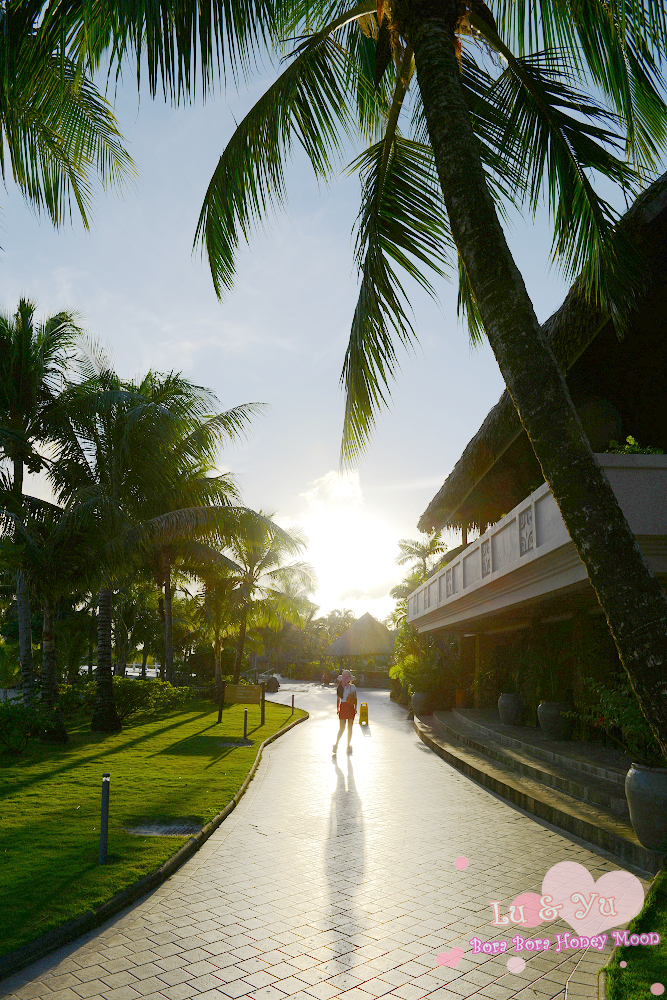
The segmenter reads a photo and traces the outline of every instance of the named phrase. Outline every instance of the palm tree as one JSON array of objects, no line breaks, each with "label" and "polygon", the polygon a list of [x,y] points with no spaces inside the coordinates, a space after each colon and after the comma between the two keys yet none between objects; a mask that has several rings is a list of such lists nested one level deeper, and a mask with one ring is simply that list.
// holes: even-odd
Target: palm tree
[{"label": "palm tree", "polygon": [[417,563],[420,571],[420,583],[427,578],[429,570],[429,559],[446,551],[446,547],[442,541],[440,532],[424,533],[423,541],[411,539],[398,539],[400,554],[395,561],[397,565],[401,566]]},{"label": "palm tree", "polygon": [[5,541],[13,552],[12,561],[19,563],[25,580],[41,601],[43,613],[42,644],[41,701],[51,715],[43,736],[57,742],[64,742],[68,739],[58,705],[58,675],[56,657],[56,612],[59,604],[81,593],[93,563],[95,538],[61,508],[45,501],[25,496],[18,505],[13,489],[0,491],[0,513]]},{"label": "palm tree", "polygon": [[69,219],[75,206],[85,226],[89,226],[93,175],[97,175],[104,186],[118,184],[133,171],[132,161],[124,147],[111,107],[81,70],[62,48],[63,32],[45,32],[40,4],[16,0],[0,7],[0,138],[7,155],[0,156],[0,176],[6,181],[8,171],[29,204],[39,212],[44,211],[54,225],[60,226]]},{"label": "palm tree", "polygon": [[[226,516],[228,527],[236,528],[240,509],[232,505],[241,498],[230,474],[215,474],[220,444],[225,440],[235,441],[246,433],[251,419],[261,409],[261,404],[251,403],[211,416],[209,411],[218,402],[211,393],[173,374],[160,378],[151,372],[140,387],[147,399],[161,406],[168,405],[170,417],[163,447],[163,474],[157,487],[145,493],[138,512],[142,523],[155,525],[155,519],[165,515],[178,515],[178,529],[159,539],[147,554],[159,586],[164,590],[165,672],[166,680],[173,680],[172,603],[171,572],[176,561],[185,570],[196,574],[207,566],[237,568],[212,543],[224,537]],[[135,542],[136,532],[128,540]]]},{"label": "palm tree", "polygon": [[[199,538],[218,539],[220,544],[258,523],[270,530],[263,519],[245,508],[218,502],[229,495],[228,485],[205,475],[211,444],[221,434],[244,429],[254,408],[251,404],[203,421],[199,418],[214,397],[175,375],[160,379],[151,372],[139,383],[121,381],[102,354],[85,359],[82,370],[89,377],[82,383],[70,386],[52,420],[58,428],[59,460],[48,472],[61,500],[82,519],[95,519],[104,540],[99,556],[101,580],[98,604],[98,649],[97,696],[91,726],[94,731],[113,732],[121,728],[112,697],[112,602],[114,590],[123,583],[132,565],[139,573],[158,553],[161,557],[167,583],[165,605],[165,641],[171,643],[171,593],[170,576],[172,560],[189,545],[189,557],[229,566],[229,560]],[[200,506],[178,506],[184,499],[196,497]]]},{"label": "palm tree", "polygon": [[[401,268],[431,292],[425,267],[440,276],[453,255],[459,273],[459,307],[468,314],[473,338],[486,334],[526,432],[605,614],[619,653],[646,718],[667,753],[667,597],[647,565],[583,431],[557,360],[543,336],[522,278],[512,258],[498,217],[508,200],[535,208],[546,189],[554,221],[554,256],[569,274],[579,273],[577,295],[622,327],[641,284],[641,260],[610,205],[594,192],[592,171],[628,193],[658,167],[667,136],[667,110],[661,92],[660,60],[667,41],[667,12],[663,3],[539,0],[531,4],[495,0],[496,19],[484,0],[383,0],[350,5],[328,21],[329,6],[314,2],[281,5],[275,18],[287,37],[301,36],[288,67],[240,124],[217,165],[202,209],[198,234],[205,244],[218,293],[232,285],[237,244],[285,192],[283,164],[294,138],[301,142],[319,176],[329,174],[344,137],[355,132],[372,141],[355,163],[363,179],[356,253],[362,282],[343,374],[347,391],[342,460],[354,459],[366,442],[396,366],[396,345],[412,338],[407,301],[396,270]],[[404,104],[412,109],[412,136],[406,139],[398,129]],[[576,78],[591,85],[606,104],[574,88]],[[535,40],[545,41],[546,51],[536,51]],[[411,82],[418,86],[406,102]]]},{"label": "palm tree", "polygon": [[221,567],[209,567],[208,571],[202,572],[204,587],[200,608],[200,619],[212,637],[215,669],[214,675],[216,695],[219,697],[222,685],[222,652],[225,641],[238,630],[238,620],[241,607],[238,579],[230,568]]},{"label": "palm tree", "polygon": [[[245,70],[267,39],[300,37],[292,62],[236,130],[209,186],[199,225],[219,293],[232,284],[237,243],[285,192],[283,161],[294,137],[303,145],[318,175],[330,174],[345,137],[355,132],[374,141],[357,163],[365,183],[357,249],[362,281],[344,371],[348,394],[342,456],[349,460],[365,445],[396,364],[395,339],[405,344],[412,334],[397,266],[432,291],[425,267],[440,275],[452,250],[459,273],[461,309],[468,314],[473,336],[487,335],[521,420],[606,616],[622,662],[647,719],[667,753],[667,597],[646,565],[614,495],[589,446],[555,357],[544,338],[497,216],[507,198],[535,207],[546,189],[554,220],[554,255],[574,274],[581,268],[579,295],[621,325],[636,293],[641,264],[609,204],[596,195],[590,176],[592,170],[625,189],[658,167],[667,132],[660,63],[667,41],[665,3],[636,0],[536,0],[532,3],[493,0],[497,19],[483,0],[366,0],[343,9],[315,0],[241,5],[222,0],[212,17],[195,3],[164,0],[153,10],[138,0],[121,5],[60,4],[54,0],[41,6],[42,31],[61,33],[82,59],[94,60],[110,49],[117,65],[128,52],[148,62],[149,85],[178,99],[194,90],[196,64],[203,91],[211,85],[216,56],[231,71]],[[397,128],[409,86],[414,80],[413,136],[406,140]],[[576,78],[590,83],[607,105],[571,86]],[[474,58],[479,44],[493,57]]]},{"label": "palm tree", "polygon": [[[35,304],[22,298],[14,315],[0,313],[0,450],[12,467],[12,484],[17,514],[20,518],[25,466],[33,473],[47,465],[47,460],[38,450],[39,445],[47,444],[52,436],[49,427],[49,417],[63,385],[64,372],[71,354],[73,339],[78,331],[71,313],[61,312],[39,323],[35,320]],[[23,697],[26,704],[32,700],[34,688],[29,587],[20,566],[16,572],[16,595]]]},{"label": "palm tree", "polygon": [[314,589],[314,571],[310,565],[302,561],[284,562],[286,556],[299,554],[307,544],[298,529],[280,530],[272,522],[273,514],[263,515],[266,520],[249,524],[230,541],[228,549],[233,559],[242,570],[235,575],[240,605],[238,623],[239,631],[234,665],[233,684],[239,681],[247,629],[250,619],[255,624],[279,628],[283,621],[298,621],[302,606],[302,598]]}]

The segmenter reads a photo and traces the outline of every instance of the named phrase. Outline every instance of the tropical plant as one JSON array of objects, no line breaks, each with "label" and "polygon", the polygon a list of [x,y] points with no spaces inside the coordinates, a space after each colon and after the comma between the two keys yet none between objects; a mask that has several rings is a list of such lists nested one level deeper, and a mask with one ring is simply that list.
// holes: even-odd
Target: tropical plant
[{"label": "tropical plant", "polygon": [[97,175],[103,186],[117,185],[134,170],[132,161],[124,147],[111,107],[87,77],[64,50],[62,33],[44,31],[42,5],[28,0],[10,0],[0,6],[0,140],[4,150],[0,160],[0,174],[5,182],[9,173],[28,203],[39,212],[44,211],[54,225],[59,226],[66,222],[75,206],[85,226],[89,226],[93,177]]},{"label": "tropical plant", "polygon": [[[658,739],[667,751],[667,597],[644,560],[609,483],[595,459],[571,399],[559,363],[544,336],[499,220],[508,202],[535,210],[545,192],[553,220],[554,260],[577,281],[575,296],[622,329],[646,272],[628,229],[593,186],[592,174],[630,194],[659,166],[667,140],[667,117],[660,63],[667,39],[667,11],[663,3],[638,0],[538,0],[533,4],[496,0],[492,9],[481,0],[392,0],[335,6],[305,0],[279,6],[273,20],[285,37],[301,36],[285,70],[239,125],[218,163],[204,202],[197,234],[205,245],[218,294],[232,286],[237,244],[285,193],[283,165],[294,138],[303,145],[318,175],[329,175],[347,137],[357,133],[372,143],[355,163],[363,181],[356,254],[362,281],[343,373],[347,396],[342,455],[347,462],[360,452],[373,428],[377,409],[384,404],[397,361],[396,346],[412,338],[407,299],[396,268],[432,292],[426,269],[438,278],[452,257],[459,276],[459,307],[467,315],[474,340],[486,334],[520,418],[607,619],[632,687]],[[403,108],[413,111],[410,138],[398,131]]]},{"label": "tropical plant", "polygon": [[434,531],[429,533],[423,533],[423,540],[405,539],[398,539],[398,546],[401,554],[395,560],[396,564],[400,566],[416,564],[415,569],[419,569],[420,583],[426,579],[431,568],[433,558],[445,552],[447,547],[442,541],[440,531]]},{"label": "tropical plant", "polygon": [[596,682],[589,679],[586,685],[592,704],[571,714],[583,722],[605,731],[609,737],[634,761],[647,767],[665,767],[667,760],[633,697],[626,675],[620,674],[609,682]]},{"label": "tropical plant", "polygon": [[200,606],[200,620],[211,636],[214,655],[214,674],[216,695],[219,696],[222,685],[222,653],[225,640],[238,631],[238,620],[241,607],[240,592],[237,577],[233,575],[232,570],[224,567],[211,568],[203,573],[204,589]]},{"label": "tropical plant", "polygon": [[137,508],[146,490],[159,489],[162,472],[160,463],[161,433],[168,409],[148,400],[135,383],[122,383],[103,357],[89,359],[86,380],[67,389],[55,415],[58,425],[60,457],[49,471],[52,484],[61,500],[83,521],[95,521],[105,542],[98,548],[97,559],[100,576],[97,622],[98,629],[97,698],[90,727],[95,731],[113,732],[122,728],[114,705],[112,679],[112,607],[114,587],[123,582],[129,559],[136,555],[136,549],[129,551],[126,542],[128,533],[140,523]]},{"label": "tropical plant", "polygon": [[248,622],[258,626],[279,627],[285,621],[298,621],[303,607],[303,598],[314,589],[315,580],[312,567],[303,561],[283,562],[287,556],[299,554],[305,546],[305,541],[298,529],[280,530],[272,522],[273,515],[266,515],[264,520],[248,524],[245,531],[236,535],[229,544],[230,555],[241,571],[234,573],[239,592],[238,638],[234,666],[233,683],[239,682]]},{"label": "tropical plant", "polygon": [[[114,709],[112,679],[112,602],[114,589],[124,584],[129,569],[146,565],[141,561],[159,554],[169,574],[175,546],[181,553],[187,545],[191,560],[230,565],[228,558],[197,539],[217,539],[220,546],[239,532],[264,523],[264,519],[245,508],[219,502],[231,495],[227,478],[207,476],[213,445],[221,435],[243,430],[255,406],[240,407],[203,421],[203,409],[213,401],[213,396],[174,374],[161,378],[150,372],[139,382],[124,382],[115,374],[101,351],[82,358],[83,382],[69,386],[53,418],[58,425],[59,460],[48,472],[61,500],[78,511],[80,520],[94,518],[105,540],[99,555],[101,578],[98,607],[98,697],[91,724],[93,730],[116,732],[121,724]],[[165,645],[171,642],[171,586],[165,604]]]},{"label": "tropical plant", "polygon": [[[23,490],[24,468],[34,473],[49,463],[38,448],[48,444],[52,436],[49,426],[49,417],[63,385],[64,373],[72,352],[73,339],[79,332],[71,313],[61,312],[40,323],[35,320],[35,303],[21,298],[14,314],[0,313],[0,451],[11,465],[15,512],[20,517]],[[34,690],[30,601],[28,585],[20,564],[16,570],[16,596],[23,695],[25,703],[32,701]]]},{"label": "tropical plant", "polygon": [[[482,0],[370,0],[350,6],[309,0],[241,5],[225,0],[211,12],[192,2],[179,3],[63,4],[55,0],[41,5],[42,31],[61,35],[81,59],[94,61],[110,50],[117,66],[129,52],[148,66],[149,85],[178,99],[195,89],[195,67],[203,91],[211,85],[216,58],[231,72],[244,72],[268,40],[299,37],[290,64],[237,128],[210,183],[199,224],[218,291],[231,287],[237,244],[285,193],[283,163],[294,139],[301,143],[319,176],[330,174],[348,136],[362,135],[366,148],[357,162],[364,183],[357,252],[362,282],[343,374],[348,390],[342,457],[352,459],[373,429],[376,410],[385,402],[397,358],[395,342],[407,343],[413,335],[397,267],[431,291],[425,268],[440,276],[452,251],[460,280],[459,305],[469,320],[474,338],[486,333],[528,437],[601,604],[634,691],[663,749],[667,750],[667,690],[662,682],[667,661],[667,597],[647,566],[581,427],[556,358],[544,338],[522,279],[510,253],[499,219],[508,200],[535,210],[545,192],[554,223],[554,258],[572,275],[581,272],[575,295],[622,327],[646,269],[609,203],[597,195],[590,176],[595,173],[628,193],[659,165],[667,137],[667,119],[660,62],[667,42],[667,13],[662,0],[535,0],[493,0],[493,10]],[[402,108],[412,109],[412,133],[407,139],[398,131]]]},{"label": "tropical plant", "polygon": [[622,444],[614,440],[609,441],[608,453],[623,454],[648,454],[659,455],[663,454],[662,449],[651,447],[647,447],[641,446],[637,440],[630,434]]},{"label": "tropical plant", "polygon": [[59,742],[67,742],[67,735],[58,704],[58,676],[56,652],[56,614],[59,603],[81,591],[94,560],[95,539],[63,509],[42,500],[24,496],[19,507],[12,489],[7,489],[0,496],[0,514],[3,524],[3,556],[6,561],[20,565],[23,575],[34,593],[40,598],[43,612],[41,686],[41,702],[49,714],[49,729],[44,730],[43,737]]},{"label": "tropical plant", "polygon": [[[202,574],[207,566],[236,568],[219,550],[221,539],[237,528],[239,511],[233,504],[238,503],[239,493],[230,474],[216,474],[216,463],[222,441],[236,441],[246,433],[252,417],[260,411],[261,403],[245,404],[215,415],[210,414],[217,401],[212,393],[173,374],[161,378],[153,373],[142,382],[140,389],[149,401],[168,407],[169,416],[162,443],[162,476],[154,488],[144,495],[139,511],[142,523],[152,526],[153,541],[147,553],[158,585],[164,592],[165,678],[173,681],[172,603],[172,567],[177,562],[185,571]],[[171,515],[169,532],[158,535],[158,520],[165,515]],[[129,537],[134,542],[136,532]]]}]

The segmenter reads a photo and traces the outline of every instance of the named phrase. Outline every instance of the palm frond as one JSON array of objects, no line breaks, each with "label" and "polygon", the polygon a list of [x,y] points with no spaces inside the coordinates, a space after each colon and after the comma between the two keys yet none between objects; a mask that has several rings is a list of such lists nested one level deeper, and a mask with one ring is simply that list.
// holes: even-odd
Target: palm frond
[{"label": "palm frond", "polygon": [[[195,245],[201,243],[207,254],[216,293],[220,296],[233,285],[236,252],[241,238],[249,240],[251,232],[265,222],[267,215],[285,202],[286,194],[284,164],[296,139],[305,151],[317,176],[325,179],[340,159],[346,140],[356,128],[350,105],[351,63],[347,52],[330,36],[345,20],[330,25],[300,43],[289,66],[249,112],[236,130],[219,161],[208,188],[197,226]],[[354,10],[366,10],[369,5],[364,4]]]},{"label": "palm frond", "polygon": [[610,150],[622,148],[622,139],[612,127],[619,123],[613,114],[591,98],[570,86],[566,54],[551,52],[516,58],[487,25],[471,15],[471,21],[507,60],[508,66],[496,82],[488,97],[504,110],[505,122],[497,143],[519,142],[525,153],[525,195],[532,210],[536,209],[545,191],[554,223],[553,260],[569,279],[579,275],[583,292],[603,306],[621,326],[641,280],[641,266],[636,253],[628,253],[627,238],[617,226],[618,215],[610,204],[597,194],[589,175],[594,172],[626,190],[633,191],[637,183],[636,173]]},{"label": "palm frond", "polygon": [[371,147],[354,164],[362,176],[362,208],[358,219],[356,255],[361,275],[361,283],[341,379],[346,395],[341,461],[350,461],[362,450],[374,427],[376,412],[388,402],[389,386],[398,362],[393,336],[406,348],[413,343],[414,333],[410,319],[408,299],[396,269],[396,265],[431,295],[436,294],[427,274],[429,270],[439,278],[445,275],[446,255],[452,244],[447,225],[443,202],[430,147],[402,137],[395,131],[386,140]]},{"label": "palm frond", "polygon": [[500,34],[511,48],[522,57],[537,49],[561,49],[567,51],[581,77],[587,77],[610,103],[625,124],[627,131],[627,156],[642,170],[656,169],[661,162],[667,140],[667,110],[664,99],[664,79],[661,66],[667,42],[667,8],[662,0],[559,0],[496,0],[495,7]]},{"label": "palm frond", "polygon": [[0,147],[0,172],[4,180],[9,172],[29,203],[39,212],[44,211],[55,225],[61,225],[69,218],[74,204],[86,227],[89,223],[93,175],[97,175],[103,186],[120,184],[134,173],[134,165],[124,146],[112,108],[88,79],[80,74],[69,59],[44,49],[28,25],[23,36],[12,22],[20,5],[4,5],[0,17],[0,128],[3,141]]}]

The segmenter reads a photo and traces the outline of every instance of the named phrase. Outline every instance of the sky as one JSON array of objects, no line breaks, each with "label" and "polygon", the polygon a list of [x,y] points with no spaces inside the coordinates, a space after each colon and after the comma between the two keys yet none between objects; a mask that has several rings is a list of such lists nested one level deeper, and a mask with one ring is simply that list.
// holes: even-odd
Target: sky
[{"label": "sky", "polygon": [[[419,346],[401,357],[401,371],[392,392],[391,409],[382,415],[365,455],[341,474],[339,459],[343,406],[339,380],[357,294],[351,234],[358,207],[358,180],[343,169],[332,187],[319,187],[303,157],[296,154],[288,169],[289,205],[240,255],[236,286],[223,303],[217,301],[205,261],[191,251],[198,215],[211,173],[235,126],[273,78],[269,70],[253,84],[201,104],[174,109],[143,94],[140,102],[131,75],[115,99],[116,114],[139,174],[121,193],[98,192],[90,232],[78,221],[59,231],[33,214],[11,183],[0,198],[0,305],[13,312],[21,295],[35,300],[40,317],[66,308],[76,310],[90,336],[105,346],[122,378],[144,374],[147,370],[176,371],[216,392],[222,409],[254,400],[268,404],[246,440],[223,449],[219,466],[236,474],[246,506],[275,514],[280,525],[300,525],[310,541],[305,557],[315,568],[319,584],[313,599],[323,612],[344,607],[382,619],[393,609],[389,591],[406,572],[395,564],[398,538],[417,537],[416,523],[504,387],[489,346],[471,350],[466,329],[457,322],[455,285],[441,283],[439,305],[417,290],[411,297]],[[565,284],[549,266],[550,237],[544,217],[534,222],[514,219],[507,235],[541,321],[564,299]],[[43,484],[28,479],[25,491],[43,492]],[[451,534],[450,547],[461,540]]]}]

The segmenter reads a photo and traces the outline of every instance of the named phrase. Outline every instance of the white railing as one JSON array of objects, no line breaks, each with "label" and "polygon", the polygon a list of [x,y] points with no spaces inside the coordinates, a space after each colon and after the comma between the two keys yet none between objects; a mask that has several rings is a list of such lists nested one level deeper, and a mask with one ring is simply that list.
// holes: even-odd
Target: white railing
[{"label": "white railing", "polygon": [[[433,613],[442,608],[446,618],[447,609],[483,588],[496,589],[510,585],[505,577],[523,569],[566,545],[574,549],[559,510],[547,485],[543,485],[490,528],[408,598],[408,621],[442,616]],[[667,538],[667,456],[631,455],[603,455],[596,456],[608,477],[634,533],[639,536]],[[577,575],[585,577],[583,565],[579,564],[580,570]],[[661,563],[653,568],[659,572],[665,569]]]}]

